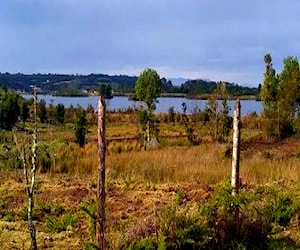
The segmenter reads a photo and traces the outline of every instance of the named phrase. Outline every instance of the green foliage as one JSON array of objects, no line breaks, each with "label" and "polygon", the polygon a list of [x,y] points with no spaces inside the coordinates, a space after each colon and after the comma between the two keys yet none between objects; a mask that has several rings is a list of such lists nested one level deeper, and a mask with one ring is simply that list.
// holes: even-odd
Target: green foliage
[{"label": "green foliage", "polygon": [[86,129],[87,122],[85,112],[86,111],[82,110],[78,120],[77,119],[75,130],[76,143],[77,143],[82,147],[83,147],[85,143]]},{"label": "green foliage", "polygon": [[209,228],[211,228],[211,241],[209,242],[210,248],[215,249],[266,249],[268,242],[268,238],[271,232],[271,227],[269,221],[264,218],[259,212],[259,208],[254,205],[258,204],[261,197],[259,195],[255,194],[240,192],[239,196],[231,196],[232,188],[229,184],[218,188],[207,203],[200,207],[201,214],[206,217]]},{"label": "green foliage", "polygon": [[145,238],[141,239],[133,243],[132,243],[127,247],[124,249],[131,250],[153,250],[157,249],[154,244],[152,239],[148,238]]},{"label": "green foliage", "polygon": [[300,71],[299,64],[297,58],[292,57],[288,57],[284,59],[284,67],[279,77],[280,95],[280,99],[279,106],[282,117],[290,121],[295,117],[295,109],[299,106],[300,94]]},{"label": "green foliage", "polygon": [[289,223],[296,212],[299,212],[299,200],[290,193],[282,191],[272,188],[265,188],[261,187],[257,192],[263,193],[263,198],[265,202],[265,206],[263,207],[262,212],[267,220],[271,222],[275,222],[282,226],[286,226]]},{"label": "green foliage", "polygon": [[[261,88],[260,96],[264,106],[264,110],[265,109],[271,110],[277,108],[278,94],[279,89],[278,82],[275,71],[273,68],[272,63],[272,58],[270,54],[266,54],[264,58],[264,60],[266,64],[266,70],[264,76],[264,82]],[[274,111],[276,111],[277,110],[272,110]]]},{"label": "green foliage", "polygon": [[297,113],[296,111],[299,110],[300,90],[300,70],[297,58],[291,57],[284,58],[284,67],[279,76],[275,76],[275,71],[272,66],[272,59],[269,53],[265,57],[266,69],[264,81],[261,90],[261,99],[263,102],[264,107],[263,116],[263,126],[264,134],[268,137],[277,136],[283,138],[287,137],[293,134],[295,130],[293,126],[293,122]]},{"label": "green foliage", "polygon": [[263,130],[265,137],[269,138],[273,136],[280,136],[279,125],[279,99],[280,93],[278,77],[277,77],[272,65],[272,58],[270,54],[266,54],[264,58],[266,65],[266,70],[264,74],[264,80],[263,84],[261,88],[260,95],[264,107],[263,114]]},{"label": "green foliage", "polygon": [[[214,141],[217,141],[221,143],[226,142],[231,128],[232,126],[232,117],[229,116],[229,107],[227,103],[228,95],[228,94],[225,82],[221,82],[209,97],[206,108],[206,112],[208,115],[211,126],[211,134]],[[220,98],[222,99],[221,108],[218,99]]]},{"label": "green foliage", "polygon": [[[196,79],[198,80],[189,80],[182,84],[180,90],[181,93],[186,93],[190,96],[193,96],[199,94],[212,94],[214,90],[215,89],[216,89],[219,83],[218,82],[202,80],[200,79]],[[257,95],[258,93],[258,88],[254,88],[241,86],[233,83],[225,82],[227,88],[230,95],[236,96],[249,95]]]},{"label": "green foliage", "polygon": [[172,207],[166,207],[161,216],[161,222],[159,236],[159,249],[206,249],[208,245],[209,239],[209,233],[210,229],[208,228],[206,223],[200,216],[196,214],[192,215],[187,215],[184,211],[180,211],[177,202]]},{"label": "green foliage", "polygon": [[140,101],[143,101],[146,105],[149,112],[153,110],[155,110],[155,101],[158,96],[159,98],[160,92],[161,94],[162,83],[159,76],[155,70],[149,69],[145,69],[140,75],[137,80],[135,87],[135,93],[137,97]]},{"label": "green foliage", "polygon": [[10,212],[6,214],[1,220],[3,221],[10,222],[14,222],[15,220],[14,215]]},{"label": "green foliage", "polygon": [[63,231],[67,231],[69,227],[74,227],[76,226],[78,222],[78,218],[74,215],[70,213],[66,213],[68,214],[65,214],[60,217],[49,215],[46,218],[46,226],[50,233],[58,233]]},{"label": "green foliage", "polygon": [[140,125],[141,123],[142,128],[146,135],[144,138],[149,142],[152,137],[156,137],[158,133],[159,129],[158,122],[153,115],[153,111],[156,109],[155,104],[156,98],[160,95],[162,86],[162,82],[159,76],[155,70],[149,69],[145,69],[140,75],[137,80],[135,87],[135,93],[138,99],[146,104],[147,110],[142,109],[139,115]]},{"label": "green foliage", "polygon": [[9,92],[2,90],[1,89],[0,104],[0,128],[6,130],[12,130],[13,127],[16,123],[18,119],[20,112],[19,102],[20,96],[13,92]]},{"label": "green foliage", "polygon": [[7,143],[5,144],[0,145],[0,169],[6,169],[11,170],[18,169],[22,168],[22,163],[20,159],[18,150],[14,147],[9,145]]},{"label": "green foliage", "polygon": [[37,107],[37,115],[40,120],[41,123],[45,123],[47,120],[47,113],[46,104],[45,100],[40,100],[42,101],[38,102]]},{"label": "green foliage", "polygon": [[107,84],[101,84],[99,88],[99,94],[104,96],[105,99],[112,99],[113,97],[112,93],[112,89],[111,85]]},{"label": "green foliage", "polygon": [[193,145],[199,145],[200,141],[200,139],[195,135],[194,130],[192,127],[188,117],[186,113],[187,109],[186,103],[182,103],[182,109],[183,111],[182,116],[185,128],[185,129],[189,143],[191,143]]},{"label": "green foliage", "polygon": [[96,244],[96,243],[91,242],[87,242],[85,245],[85,250],[100,250],[100,249]]},{"label": "green foliage", "polygon": [[96,231],[96,202],[93,200],[88,200],[84,202],[83,202],[80,207],[80,210],[84,212],[87,216],[89,220],[90,234],[93,241],[95,239]]},{"label": "green foliage", "polygon": [[173,124],[174,126],[175,124],[175,118],[176,114],[173,106],[169,108],[168,111],[168,116],[169,122]]},{"label": "green foliage", "polygon": [[20,117],[23,122],[25,122],[29,117],[29,108],[28,106],[30,101],[25,101],[25,100],[21,102],[20,111]]},{"label": "green foliage", "polygon": [[43,173],[49,172],[51,168],[51,157],[49,148],[48,144],[43,143],[39,143],[37,146],[37,165],[40,172]]},{"label": "green foliage", "polygon": [[[18,214],[19,218],[25,221],[28,221],[28,207],[23,207],[19,212]],[[34,221],[38,221],[39,219],[38,214],[34,211],[32,211],[32,220]]]},{"label": "green foliage", "polygon": [[65,109],[63,104],[60,103],[56,105],[54,113],[55,119],[58,124],[62,124],[64,123],[65,115]]}]

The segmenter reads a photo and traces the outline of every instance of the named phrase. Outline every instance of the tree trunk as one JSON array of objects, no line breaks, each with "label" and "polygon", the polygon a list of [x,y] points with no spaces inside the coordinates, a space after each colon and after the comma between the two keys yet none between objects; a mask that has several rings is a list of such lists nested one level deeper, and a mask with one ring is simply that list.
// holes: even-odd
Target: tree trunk
[{"label": "tree trunk", "polygon": [[236,196],[239,192],[240,182],[239,172],[240,164],[240,136],[241,132],[240,129],[241,125],[240,120],[240,111],[241,107],[239,98],[237,99],[234,110],[233,131],[234,129],[233,138],[233,144],[232,165],[232,174],[231,183],[233,188],[232,195]]},{"label": "tree trunk", "polygon": [[147,132],[146,130],[147,136],[147,143],[151,142],[150,141],[150,120],[148,120],[147,123]]},{"label": "tree trunk", "polygon": [[[37,155],[36,151],[37,147],[37,97],[36,88],[34,88],[34,130],[33,134],[32,151],[32,157],[31,178],[31,184],[30,189],[28,193],[28,222],[29,230],[31,238],[31,248],[35,250],[37,249],[36,234],[35,226],[32,220],[33,206],[34,208],[33,199],[33,195],[35,183],[36,175],[36,163]],[[26,184],[28,187],[28,183]],[[28,181],[28,177],[27,180]]]},{"label": "tree trunk", "polygon": [[[15,143],[20,155],[23,166],[23,170],[25,183],[26,188],[25,188],[28,199],[27,217],[28,223],[28,229],[30,234],[31,242],[31,250],[37,250],[36,231],[35,226],[33,222],[32,217],[34,206],[34,189],[36,178],[36,174],[37,144],[37,97],[36,88],[34,88],[34,101],[33,105],[34,109],[34,130],[32,135],[33,137],[32,145],[31,172],[29,176],[28,172],[28,168],[26,158],[25,145],[20,146],[17,137],[14,133],[14,139]],[[31,177],[31,181],[29,183],[29,177]]]},{"label": "tree trunk", "polygon": [[96,230],[96,240],[97,246],[101,249],[105,249],[104,234],[105,212],[105,157],[106,149],[105,126],[106,106],[104,96],[100,96],[98,102],[98,162],[98,167],[97,190],[97,207]]}]

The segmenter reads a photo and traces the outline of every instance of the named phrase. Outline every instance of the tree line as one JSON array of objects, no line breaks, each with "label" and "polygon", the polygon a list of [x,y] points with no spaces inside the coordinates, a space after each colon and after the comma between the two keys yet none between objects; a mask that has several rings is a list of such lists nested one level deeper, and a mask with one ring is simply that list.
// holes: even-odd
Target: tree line
[{"label": "tree line", "polygon": [[[82,91],[84,90],[92,91],[99,88],[100,85],[108,85],[114,93],[122,94],[135,92],[135,87],[138,77],[134,76],[118,75],[113,76],[102,74],[77,75],[57,74],[12,74],[8,73],[0,73],[0,86],[10,89],[18,90],[27,92],[31,91],[33,84],[37,87],[39,92],[47,93],[57,95],[79,96],[87,94]],[[179,86],[173,85],[172,81],[163,77],[161,78],[162,86],[161,91],[164,93],[179,93],[186,94],[191,97],[203,94],[211,94],[218,84],[218,82],[198,79],[199,80],[187,80]],[[259,87],[255,88],[247,87],[232,83],[226,82],[226,84],[229,94],[233,96],[250,95],[258,95],[259,91]]]}]

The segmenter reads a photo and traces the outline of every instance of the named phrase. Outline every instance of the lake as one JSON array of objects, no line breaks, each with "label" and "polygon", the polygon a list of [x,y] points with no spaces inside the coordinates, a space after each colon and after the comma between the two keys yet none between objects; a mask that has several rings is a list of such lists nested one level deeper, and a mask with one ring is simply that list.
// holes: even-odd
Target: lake
[{"label": "lake", "polygon": [[[158,102],[156,105],[156,113],[167,113],[169,108],[173,106],[176,112],[182,112],[182,104],[184,101],[187,105],[187,112],[190,113],[196,108],[203,110],[206,106],[207,100],[202,100],[188,99],[180,97],[164,97],[158,98]],[[44,99],[48,106],[51,102],[54,106],[61,102],[66,108],[72,105],[75,107],[79,105],[85,109],[90,103],[96,110],[98,97],[95,96],[91,97],[66,97],[46,95],[38,95],[38,100]],[[139,107],[140,103],[135,101],[128,100],[128,97],[122,96],[118,96],[106,101],[108,110],[124,110],[130,107]],[[262,109],[262,104],[260,101],[250,100],[241,100],[241,113],[244,114],[250,113],[252,112],[261,113]],[[229,99],[228,104],[232,113],[235,101]],[[32,95],[21,95],[25,98],[32,98]]]}]

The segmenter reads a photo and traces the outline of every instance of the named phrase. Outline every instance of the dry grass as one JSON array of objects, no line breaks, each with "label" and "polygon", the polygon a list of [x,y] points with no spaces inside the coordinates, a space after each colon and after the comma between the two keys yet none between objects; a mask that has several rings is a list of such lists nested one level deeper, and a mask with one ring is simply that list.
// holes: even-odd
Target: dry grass
[{"label": "dry grass", "polygon": [[[141,150],[142,146],[138,141],[110,142],[108,146],[107,161],[107,237],[112,250],[129,235],[141,231],[144,224],[155,227],[155,218],[166,205],[172,204],[178,190],[184,190],[186,204],[205,201],[214,189],[215,184],[230,181],[231,167],[231,159],[224,155],[229,146],[205,141],[198,146],[189,146],[186,139],[170,139],[165,138],[161,148],[145,151]],[[96,130],[94,126],[88,136],[88,142],[82,149],[73,142],[74,131],[70,125],[61,130],[57,127],[41,127],[39,139],[48,142],[58,138],[65,139],[68,143],[53,142],[50,146],[52,164],[50,173],[38,175],[38,182],[36,192],[36,208],[41,220],[37,221],[38,243],[41,249],[83,249],[85,242],[89,240],[89,227],[87,218],[80,211],[80,207],[83,201],[95,197],[95,180],[97,165],[97,157]],[[255,141],[243,144],[241,164],[241,176],[244,186],[251,188],[259,184],[274,183],[298,183],[300,178],[300,161],[298,157],[300,137],[295,136],[284,141],[278,142],[271,142]],[[26,205],[26,196],[24,192],[22,171],[1,171],[0,176],[1,180],[0,191],[1,218],[11,211],[16,221],[10,222],[0,220],[0,241],[1,249],[29,249],[29,236],[27,232],[27,224],[19,218],[19,213]],[[79,217],[79,226],[60,233],[49,233],[45,225],[45,215],[42,211],[48,206],[52,207],[60,206],[64,209],[64,213],[69,212]],[[107,133],[109,137],[136,136],[138,129],[133,123],[125,121],[121,123],[108,123]],[[163,124],[161,128],[162,134],[168,136],[177,136],[184,133],[184,128],[178,125]],[[258,135],[258,131],[244,131],[243,137],[245,141]],[[198,134],[204,133],[205,129],[199,128]]]}]

